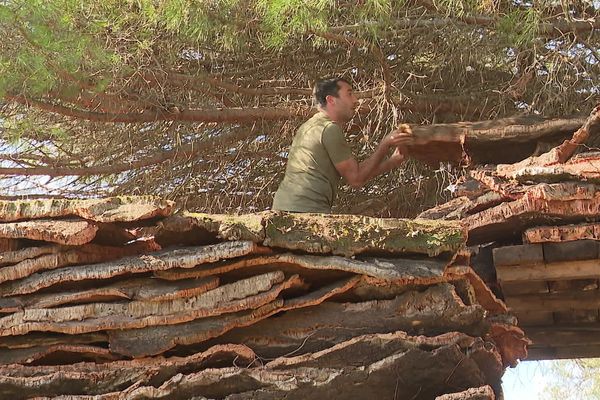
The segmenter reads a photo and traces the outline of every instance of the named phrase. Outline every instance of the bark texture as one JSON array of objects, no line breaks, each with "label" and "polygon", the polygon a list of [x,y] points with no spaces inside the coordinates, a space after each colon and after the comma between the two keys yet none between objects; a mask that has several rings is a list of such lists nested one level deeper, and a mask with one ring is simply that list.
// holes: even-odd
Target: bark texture
[{"label": "bark texture", "polygon": [[[600,351],[595,335],[599,324],[600,298],[598,294],[600,271],[598,262],[600,231],[598,224],[600,220],[600,165],[598,153],[585,153],[590,149],[597,148],[600,139],[600,107],[596,107],[577,130],[561,144],[538,156],[532,156],[513,164],[480,167],[470,172],[471,178],[462,183],[457,193],[461,197],[421,214],[430,217],[461,220],[468,232],[468,243],[475,249],[489,248],[490,257],[481,257],[476,268],[478,272],[488,271],[487,282],[505,302],[499,303],[489,302],[477,281],[472,282],[473,288],[479,288],[481,304],[491,310],[497,310],[499,318],[491,317],[491,327],[488,334],[495,343],[504,343],[499,347],[503,362],[512,365],[528,351],[533,359],[597,357]],[[504,321],[506,308],[518,318],[518,327]],[[523,337],[530,336],[532,343]]]},{"label": "bark texture", "polygon": [[[4,208],[17,210],[4,220],[27,219],[3,224],[7,236],[29,239],[30,247],[8,248],[0,256],[0,393],[7,398],[129,399],[146,398],[266,399],[361,398],[431,399],[442,395],[489,386],[498,388],[505,367],[526,356],[525,339],[502,303],[464,261],[465,228],[457,221],[382,219],[353,216],[287,214],[270,212],[238,216],[195,214],[167,215],[170,209],[158,201],[138,207],[141,199],[105,199],[61,202],[34,200],[30,209],[19,202]],[[84,233],[92,226],[94,235]]]}]

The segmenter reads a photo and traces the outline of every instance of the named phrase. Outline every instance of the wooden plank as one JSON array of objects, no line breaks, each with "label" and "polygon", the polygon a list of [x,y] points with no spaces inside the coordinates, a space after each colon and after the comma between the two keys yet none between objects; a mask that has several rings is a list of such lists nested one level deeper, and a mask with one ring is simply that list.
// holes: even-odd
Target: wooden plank
[{"label": "wooden plank", "polygon": [[552,293],[570,292],[583,291],[595,290],[599,287],[597,279],[576,279],[578,280],[573,280],[551,281],[547,282],[549,292]]},{"label": "wooden plank", "polygon": [[560,325],[553,325],[527,328],[525,331],[526,335],[531,339],[534,347],[558,347],[568,345],[572,346],[587,345],[596,345],[600,346],[600,324],[582,324],[580,325],[572,325],[568,326]]},{"label": "wooden plank", "polygon": [[518,326],[522,327],[535,326],[540,326],[549,325],[554,323],[554,317],[553,312],[549,311],[537,311],[533,312],[525,310],[515,310],[515,314],[517,318],[518,322]]},{"label": "wooden plank", "polygon": [[498,279],[501,285],[507,282],[530,281],[544,281],[559,280],[582,279],[596,279],[600,278],[600,259],[595,260],[573,261],[551,263],[525,266],[497,266],[497,271]]},{"label": "wooden plank", "polygon": [[565,292],[558,293],[536,294],[530,294],[507,297],[506,302],[509,308],[516,311],[524,310],[529,311],[557,311],[580,310],[592,310],[600,308],[600,291],[595,290],[589,291]]},{"label": "wooden plank", "polygon": [[539,281],[523,282],[518,281],[514,282],[502,282],[501,288],[504,295],[507,298],[511,296],[526,294],[543,293],[548,293],[549,291],[548,285],[546,281]]},{"label": "wooden plank", "polygon": [[566,359],[589,358],[600,358],[600,345],[571,345],[573,346],[565,345],[567,346],[547,347],[537,347],[533,346],[529,348],[527,360],[553,360]]},{"label": "wooden plank", "polygon": [[496,267],[501,266],[533,265],[536,265],[544,262],[543,246],[539,244],[530,244],[528,245],[522,245],[498,247],[493,249],[493,254],[494,264]]},{"label": "wooden plank", "polygon": [[598,259],[599,242],[592,240],[576,240],[578,241],[573,241],[557,243],[543,243],[543,248],[544,260],[548,263],[566,261],[576,261],[594,259]]},{"label": "wooden plank", "polygon": [[582,324],[595,323],[600,321],[599,316],[598,310],[571,310],[567,311],[557,311],[553,313],[554,315],[555,324],[561,325],[562,324]]}]

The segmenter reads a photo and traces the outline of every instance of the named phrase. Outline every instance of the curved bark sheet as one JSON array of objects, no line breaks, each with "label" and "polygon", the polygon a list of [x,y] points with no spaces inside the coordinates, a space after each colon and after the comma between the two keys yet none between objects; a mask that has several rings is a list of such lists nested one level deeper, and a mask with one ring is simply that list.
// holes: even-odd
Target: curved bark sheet
[{"label": "curved bark sheet", "polygon": [[0,364],[30,364],[34,362],[38,365],[42,359],[59,355],[59,358],[63,363],[65,358],[70,360],[83,361],[104,362],[117,360],[122,357],[115,355],[105,348],[95,346],[85,345],[55,344],[56,345],[31,347],[23,349],[7,349],[0,351]]},{"label": "curved bark sheet", "polygon": [[175,232],[184,232],[192,230],[195,227],[200,228],[217,235],[217,237],[226,240],[248,240],[260,243],[265,239],[264,222],[270,213],[266,212],[253,214],[237,215],[212,214],[198,213],[188,213],[186,212],[181,215],[172,216],[163,220],[159,224],[160,234],[166,234],[170,231]]},{"label": "curved bark sheet", "polygon": [[149,300],[158,301],[179,298],[195,296],[216,288],[219,284],[219,279],[213,276],[200,279],[193,279],[175,282],[166,282],[158,279],[148,278],[129,279],[102,287],[86,290],[73,290],[65,292],[49,293],[0,298],[0,312],[15,312],[27,308],[50,308],[63,305],[124,300]]},{"label": "curved bark sheet", "polygon": [[0,318],[0,336],[15,335],[22,335],[32,331],[44,331],[75,334],[111,329],[141,328],[152,325],[174,324],[200,318],[257,307],[274,300],[280,292],[296,282],[293,278],[271,290],[274,285],[283,281],[284,277],[283,272],[275,271],[213,289],[201,295],[184,298],[159,301],[136,301],[125,303],[97,303],[50,309],[28,309]]},{"label": "curved bark sheet", "polygon": [[391,300],[378,300],[355,303],[343,303],[325,302],[316,307],[302,308],[289,311],[282,315],[264,320],[245,328],[235,329],[213,340],[209,341],[207,345],[222,343],[245,343],[262,357],[273,358],[292,352],[299,354],[321,350],[361,334],[384,333],[400,330],[412,333],[432,335],[454,330],[482,336],[489,328],[484,320],[485,310],[479,305],[466,306],[454,291],[454,287],[449,284],[441,284],[427,288],[422,292],[413,290],[398,296]]},{"label": "curved bark sheet", "polygon": [[301,255],[290,253],[268,255],[229,261],[223,261],[218,263],[202,265],[192,269],[173,269],[155,272],[155,276],[168,280],[174,280],[198,278],[231,272],[240,269],[274,265],[274,269],[281,264],[285,264],[295,268],[319,271],[340,271],[369,276],[387,280],[391,280],[398,284],[403,283],[417,283],[444,276],[443,275],[447,262],[435,259],[381,258],[368,258],[361,260],[332,256]]},{"label": "curved bark sheet", "polygon": [[480,386],[487,383],[484,374],[478,364],[463,349],[450,339],[451,344],[438,344],[420,345],[401,335],[391,339],[368,336],[357,337],[347,346],[341,345],[313,356],[313,366],[293,365],[274,370],[267,366],[254,369],[230,368],[207,370],[168,381],[159,387],[138,387],[127,394],[149,398],[169,397],[175,399],[189,398],[197,394],[208,398],[243,399],[293,399],[326,398],[330,399],[369,398],[430,399],[453,388],[464,389]]},{"label": "curved bark sheet", "polygon": [[0,266],[8,265],[18,263],[25,260],[38,257],[39,256],[47,254],[51,254],[59,252],[66,248],[62,246],[52,245],[48,245],[50,246],[30,247],[17,250],[7,251],[0,253]]},{"label": "curved bark sheet", "polygon": [[527,229],[523,234],[523,242],[528,244],[539,243],[547,243],[570,242],[582,240],[600,240],[600,223],[585,223],[583,224],[555,226],[540,226]]},{"label": "curved bark sheet", "polygon": [[78,216],[92,221],[103,222],[135,221],[160,216],[166,216],[171,214],[173,202],[150,196],[125,196],[109,198],[80,200],[74,199],[44,199],[13,201],[0,201],[0,221],[8,222],[26,219],[52,218],[68,216]]},{"label": "curved bark sheet", "polygon": [[18,336],[10,336],[0,337],[0,348],[9,349],[26,349],[32,347],[47,347],[59,345],[82,345],[103,344],[108,343],[108,335],[104,332],[97,332],[79,335],[72,335],[58,334],[46,332],[30,333],[26,335]]},{"label": "curved bark sheet", "polygon": [[595,143],[600,135],[600,105],[592,110],[589,116],[580,128],[574,133],[570,139],[563,142],[562,144],[539,156],[533,156],[515,164],[503,165],[498,165],[496,171],[497,175],[507,177],[513,175],[518,171],[524,168],[539,167],[546,167],[558,164],[565,163],[582,145],[589,141]]},{"label": "curved bark sheet", "polygon": [[474,199],[470,199],[466,196],[462,196],[451,200],[446,203],[424,211],[416,217],[418,218],[431,219],[456,220],[461,220],[467,216],[495,206],[510,199],[502,195],[502,194],[490,191]]},{"label": "curved bark sheet", "polygon": [[504,171],[497,175],[507,179],[513,179],[519,182],[525,183],[530,182],[540,182],[553,183],[565,181],[579,181],[591,183],[600,183],[600,157],[594,156],[595,157],[579,158],[569,163],[549,166],[530,166],[524,167],[510,171]]},{"label": "curved bark sheet", "polygon": [[136,242],[130,245],[119,247],[111,247],[88,244],[77,247],[64,247],[60,249],[53,250],[50,254],[45,254],[38,257],[25,259],[17,264],[0,267],[0,283],[13,280],[24,278],[37,272],[56,269],[67,266],[85,263],[96,263],[105,261],[109,261],[128,256],[153,252],[161,249],[153,240]]},{"label": "curved bark sheet", "polygon": [[459,223],[444,221],[372,218],[367,216],[265,212],[264,213],[234,216],[199,214],[187,214],[183,217],[175,216],[161,222],[162,235],[166,235],[170,232],[186,232],[197,226],[226,240],[251,240],[268,246],[317,253],[350,256],[367,252],[388,253],[418,253],[433,256],[446,252],[453,252],[462,247],[465,240],[465,234]]},{"label": "curved bark sheet", "polygon": [[307,251],[311,253],[329,253],[349,257],[353,255],[367,252],[388,253],[413,253],[426,254],[431,257],[446,252],[455,252],[464,246],[466,238],[464,230],[459,223],[447,221],[388,219],[352,215],[304,214],[294,214],[278,213],[270,216],[265,225],[266,233],[265,246]]},{"label": "curved bark sheet", "polygon": [[497,206],[467,217],[463,221],[468,230],[469,244],[479,244],[499,240],[521,234],[527,228],[559,221],[563,223],[583,221],[589,218],[598,218],[598,211],[600,207],[600,193],[596,185],[571,182],[556,184],[539,184],[528,189],[524,196],[515,201],[503,203]]},{"label": "curved bark sheet", "polygon": [[[563,140],[569,137],[586,122],[585,117],[569,119],[556,119],[548,120],[535,116],[523,116],[486,121],[449,123],[445,124],[421,125],[411,126],[416,141],[409,149],[411,157],[435,166],[444,161],[457,162],[464,162],[467,158],[475,164],[492,164],[516,162],[534,153],[540,141],[547,142],[554,142]],[[512,151],[508,152],[498,152],[499,146],[510,146]]]},{"label": "curved bark sheet", "polygon": [[505,303],[501,300],[497,298],[491,290],[472,268],[464,266],[453,266],[446,269],[445,276],[449,279],[467,279],[473,289],[477,303],[481,305],[490,315],[503,314],[508,313],[508,309]]},{"label": "curved bark sheet", "polygon": [[164,326],[158,326],[141,329],[129,330],[117,330],[109,332],[110,349],[117,353],[133,357],[140,357],[159,354],[179,345],[190,345],[200,343],[219,336],[235,328],[248,326],[277,313],[297,308],[317,305],[329,298],[352,288],[362,278],[355,277],[324,287],[316,291],[300,297],[285,301],[278,299],[257,309],[193,321],[183,324]]},{"label": "curved bark sheet", "polygon": [[17,239],[21,238],[34,240],[51,242],[66,245],[81,245],[89,242],[93,240],[98,230],[98,226],[92,222],[84,220],[34,220],[32,221],[27,221],[7,223],[0,223],[0,237]]},{"label": "curved bark sheet", "polygon": [[516,366],[519,360],[526,360],[528,353],[527,347],[532,344],[531,340],[526,337],[522,329],[516,326],[500,323],[493,323],[487,337],[495,343],[502,357],[503,365],[505,368],[509,366],[514,367]]},{"label": "curved bark sheet", "polygon": [[[143,384],[160,386],[164,382],[183,373],[189,373],[221,365],[232,365],[235,359],[242,365],[247,365],[255,359],[254,353],[247,346],[235,345],[224,345],[211,348],[204,352],[195,354],[185,358],[175,357],[165,358],[161,357],[124,361],[116,361],[99,364],[94,362],[87,362],[68,365],[50,366],[34,366],[14,365],[0,366],[0,393],[12,399],[22,399],[41,396],[82,395],[88,396],[99,395],[113,392],[112,396],[116,394],[123,396],[127,393],[119,393],[129,387],[133,388]],[[104,398],[122,398],[124,397],[100,397]]]},{"label": "curved bark sheet", "polygon": [[238,242],[227,242],[213,245],[183,248],[159,252],[141,256],[124,258],[114,262],[62,268],[56,270],[35,274],[15,282],[6,282],[0,286],[0,296],[11,296],[32,293],[40,289],[67,282],[108,279],[116,276],[177,268],[191,268],[199,264],[215,262],[221,259],[235,258],[252,253],[256,247],[255,243],[240,241]]},{"label": "curved bark sheet", "polygon": [[452,393],[439,396],[434,400],[495,400],[496,398],[495,394],[493,390],[490,386],[486,385],[481,387],[468,389],[468,390],[456,393]]}]

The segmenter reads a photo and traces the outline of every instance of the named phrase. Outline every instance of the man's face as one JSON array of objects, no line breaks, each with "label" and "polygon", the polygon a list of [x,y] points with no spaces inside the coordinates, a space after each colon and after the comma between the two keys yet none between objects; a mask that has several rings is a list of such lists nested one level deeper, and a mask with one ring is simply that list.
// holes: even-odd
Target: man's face
[{"label": "man's face", "polygon": [[359,103],[353,92],[352,87],[347,83],[343,81],[339,81],[338,84],[339,89],[337,97],[333,96],[328,96],[328,109],[333,109],[339,117],[343,118],[346,122],[352,118]]}]

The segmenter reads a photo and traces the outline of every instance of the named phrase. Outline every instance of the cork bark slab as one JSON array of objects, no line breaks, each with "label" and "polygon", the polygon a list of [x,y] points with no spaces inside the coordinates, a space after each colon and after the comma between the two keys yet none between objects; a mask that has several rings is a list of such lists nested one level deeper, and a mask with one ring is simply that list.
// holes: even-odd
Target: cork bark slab
[{"label": "cork bark slab", "polygon": [[141,256],[123,258],[113,262],[62,268],[33,275],[15,282],[7,282],[0,285],[0,296],[11,296],[36,292],[40,289],[63,283],[90,280],[103,280],[123,275],[140,273],[177,268],[191,268],[200,264],[214,262],[219,260],[238,257],[252,253],[255,248],[255,244],[251,242],[227,242],[214,245],[192,247],[169,250]]},{"label": "cork bark slab", "polygon": [[172,202],[163,200],[150,196],[131,196],[127,197],[118,197],[80,200],[74,199],[44,199],[16,201],[0,201],[0,221],[7,222],[28,219],[53,218],[69,216],[76,216],[93,221],[102,222],[135,221],[160,216],[170,215],[173,206]]},{"label": "cork bark slab", "polygon": [[409,282],[424,279],[442,277],[447,262],[435,259],[419,258],[408,259],[398,258],[369,258],[361,260],[332,256],[301,255],[290,253],[252,257],[247,257],[236,260],[230,260],[212,264],[205,264],[193,269],[173,269],[154,272],[156,277],[168,280],[174,280],[198,278],[231,272],[240,269],[250,269],[261,266],[284,264],[297,267],[301,270],[306,269],[317,271],[339,271],[369,276],[386,280]]},{"label": "cork bark slab", "polygon": [[47,309],[28,309],[0,318],[0,336],[15,335],[22,335],[32,331],[45,331],[75,334],[111,329],[141,328],[145,326],[171,324],[189,321],[197,318],[206,317],[252,308],[265,304],[272,300],[289,285],[280,285],[273,290],[269,290],[276,284],[284,280],[283,273],[275,271],[219,287],[197,296],[159,301],[135,301],[124,303],[94,303],[76,306]]},{"label": "cork bark slab", "polygon": [[252,325],[277,313],[298,308],[318,305],[329,298],[350,289],[359,281],[361,277],[355,277],[322,288],[314,292],[288,300],[278,299],[259,308],[246,311],[193,321],[183,324],[151,327],[142,329],[128,330],[117,330],[109,332],[110,347],[112,351],[131,357],[141,357],[159,354],[179,345],[187,345],[196,344],[220,336],[233,329]]},{"label": "cork bark slab", "polygon": [[15,312],[25,308],[50,308],[70,304],[77,304],[99,302],[106,302],[122,300],[151,300],[156,301],[195,296],[215,288],[219,285],[219,279],[215,277],[208,277],[201,279],[193,279],[175,282],[167,282],[151,278],[129,279],[101,287],[87,290],[75,290],[45,294],[38,294],[0,298],[0,312]]},{"label": "cork bark slab", "polygon": [[156,243],[152,241],[140,241],[127,246],[117,247],[110,247],[91,244],[75,247],[52,248],[51,254],[44,254],[34,258],[29,258],[15,264],[2,267],[0,267],[0,283],[27,277],[37,272],[52,270],[67,266],[81,264],[92,263],[96,263],[113,260],[137,254],[146,254],[156,251],[160,249]]},{"label": "cork bark slab", "polygon": [[84,220],[36,220],[29,221],[6,223],[0,223],[0,237],[4,238],[21,239],[19,238],[50,242],[66,245],[81,245],[89,242],[93,240],[98,230],[98,226],[91,222]]},{"label": "cork bark slab", "polygon": [[480,335],[487,331],[487,324],[484,320],[485,309],[478,305],[466,306],[454,291],[454,287],[448,283],[430,287],[423,291],[409,291],[390,300],[377,300],[355,303],[343,303],[325,302],[316,307],[302,308],[289,311],[279,317],[266,319],[246,328],[234,330],[214,340],[209,341],[207,345],[222,343],[243,343],[254,349],[261,357],[274,358],[293,351],[297,354],[321,350],[361,334],[393,332],[399,330],[420,334],[422,333],[433,334],[455,330],[475,335]]},{"label": "cork bark slab", "polygon": [[13,399],[30,398],[37,396],[57,396],[82,395],[91,396],[114,392],[123,398],[126,393],[119,393],[127,388],[147,384],[160,384],[181,373],[189,373],[225,364],[230,365],[236,360],[243,365],[247,365],[255,359],[254,353],[248,347],[237,345],[227,345],[214,347],[204,352],[185,357],[175,357],[165,358],[161,357],[124,361],[118,361],[102,363],[88,362],[55,366],[38,366],[14,365],[0,366],[0,393]]}]

